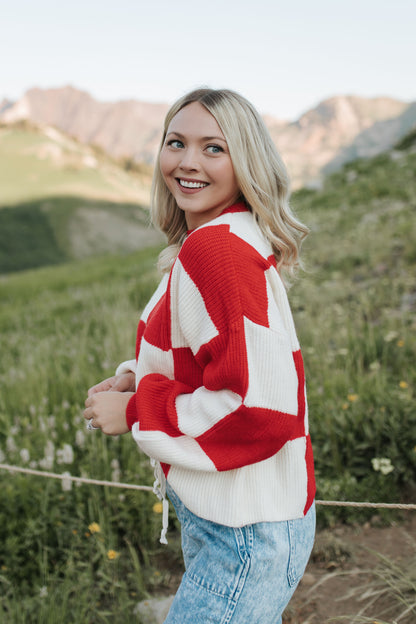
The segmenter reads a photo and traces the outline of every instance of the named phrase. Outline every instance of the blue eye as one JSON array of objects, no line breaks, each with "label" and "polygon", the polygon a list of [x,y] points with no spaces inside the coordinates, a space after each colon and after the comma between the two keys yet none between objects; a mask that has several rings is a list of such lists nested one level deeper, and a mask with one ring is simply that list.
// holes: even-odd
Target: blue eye
[{"label": "blue eye", "polygon": [[168,140],[167,145],[172,147],[175,148],[183,148],[184,146],[182,142],[180,140],[176,139],[173,139],[169,141]]},{"label": "blue eye", "polygon": [[218,145],[209,145],[208,147],[207,145],[207,150],[211,152],[209,153],[216,154],[220,153],[224,151],[222,147]]}]

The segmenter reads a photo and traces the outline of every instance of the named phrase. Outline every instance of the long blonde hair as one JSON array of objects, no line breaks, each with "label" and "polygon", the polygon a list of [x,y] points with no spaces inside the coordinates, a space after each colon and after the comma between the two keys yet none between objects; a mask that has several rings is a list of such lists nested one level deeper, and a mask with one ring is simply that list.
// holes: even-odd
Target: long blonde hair
[{"label": "long blonde hair", "polygon": [[250,208],[266,238],[270,241],[278,268],[292,275],[300,264],[299,253],[301,244],[309,229],[297,219],[290,208],[289,199],[290,192],[288,175],[284,164],[260,115],[248,101],[238,93],[230,90],[201,88],[184,95],[171,107],[166,116],[163,135],[156,163],[152,186],[151,201],[152,223],[167,235],[168,247],[160,254],[159,265],[162,271],[168,271],[186,235],[187,229],[184,212],[178,207],[174,198],[167,187],[160,170],[160,153],[163,147],[169,125],[175,115],[186,106],[194,102],[199,102],[213,115],[226,139],[235,174],[241,193],[241,198]]}]

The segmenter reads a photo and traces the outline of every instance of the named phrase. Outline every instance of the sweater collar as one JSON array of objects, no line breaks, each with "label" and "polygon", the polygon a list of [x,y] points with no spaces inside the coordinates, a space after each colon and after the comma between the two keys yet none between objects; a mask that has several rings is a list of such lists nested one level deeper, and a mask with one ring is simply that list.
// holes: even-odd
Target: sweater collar
[{"label": "sweater collar", "polygon": [[[238,202],[224,209],[218,216],[221,216],[225,214],[232,213],[245,212],[249,212],[250,210],[246,203],[242,202]],[[188,235],[194,231],[199,228],[195,228],[187,231],[187,235]],[[208,223],[203,225],[207,225],[211,222],[206,222]]]}]

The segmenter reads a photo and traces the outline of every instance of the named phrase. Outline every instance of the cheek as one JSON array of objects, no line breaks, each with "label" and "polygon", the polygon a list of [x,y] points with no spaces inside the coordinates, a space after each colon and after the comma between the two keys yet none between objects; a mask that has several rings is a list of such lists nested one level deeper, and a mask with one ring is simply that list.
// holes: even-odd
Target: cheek
[{"label": "cheek", "polygon": [[167,181],[167,177],[172,169],[172,165],[171,160],[168,153],[162,151],[160,155],[159,164],[160,171],[162,175],[165,180],[166,183]]}]

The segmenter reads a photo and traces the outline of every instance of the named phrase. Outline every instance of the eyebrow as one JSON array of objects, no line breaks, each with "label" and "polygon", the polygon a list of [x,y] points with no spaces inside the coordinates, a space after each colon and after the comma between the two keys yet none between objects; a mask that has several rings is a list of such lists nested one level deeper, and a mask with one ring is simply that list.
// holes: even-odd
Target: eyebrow
[{"label": "eyebrow", "polygon": [[[206,141],[219,140],[225,143],[227,143],[225,139],[225,138],[217,136],[208,136],[204,137],[201,137],[200,141]],[[170,131],[166,136],[173,134],[177,136],[182,139],[186,138],[184,135],[179,132],[174,131]]]}]

